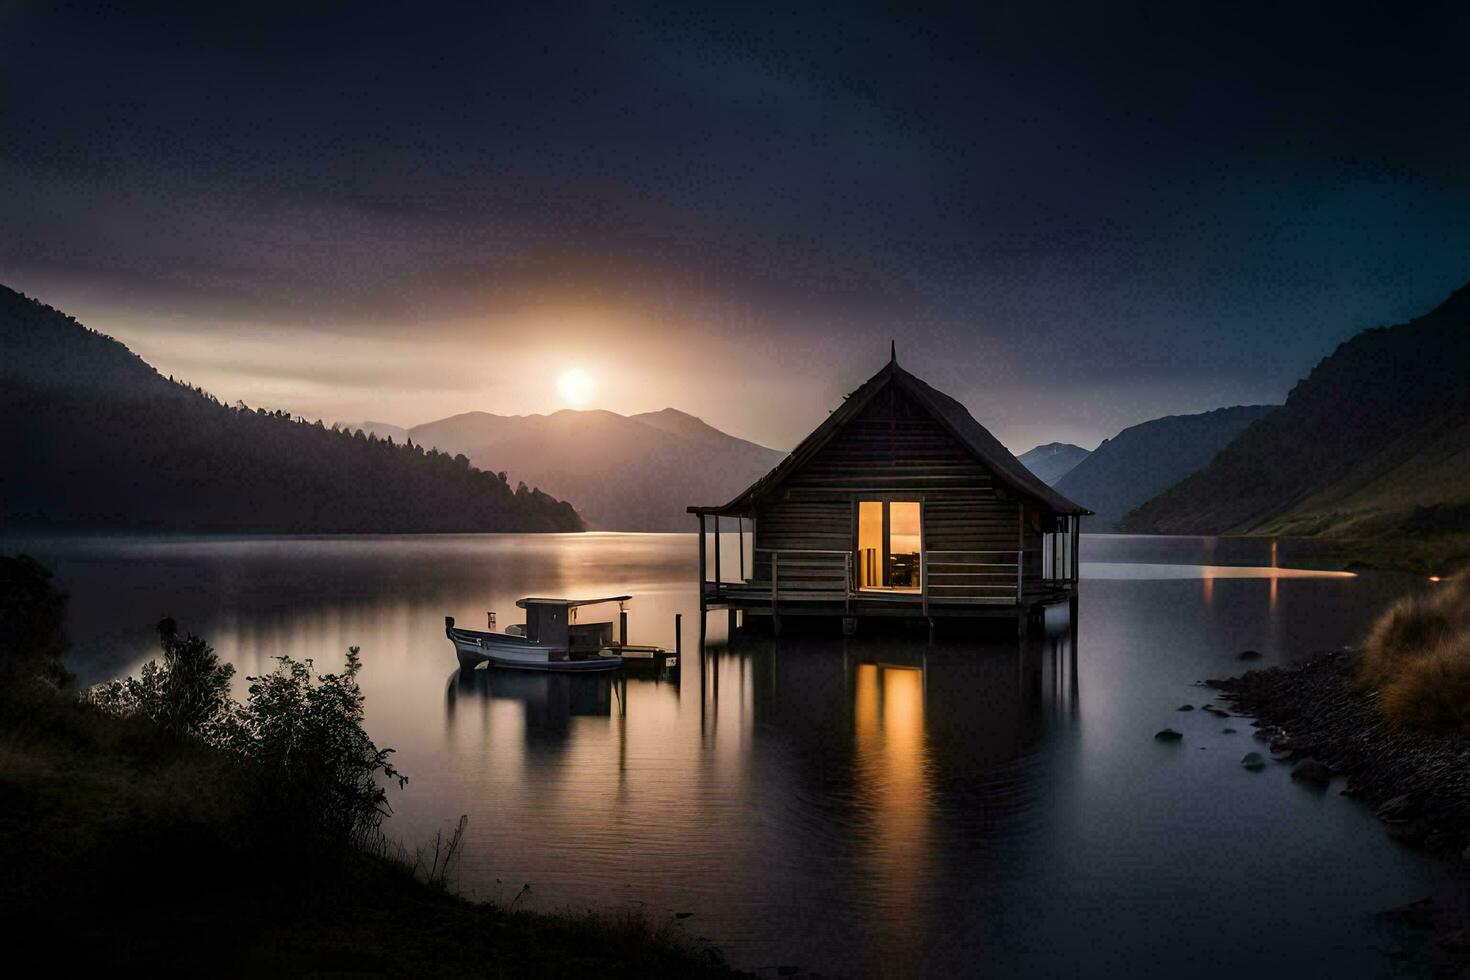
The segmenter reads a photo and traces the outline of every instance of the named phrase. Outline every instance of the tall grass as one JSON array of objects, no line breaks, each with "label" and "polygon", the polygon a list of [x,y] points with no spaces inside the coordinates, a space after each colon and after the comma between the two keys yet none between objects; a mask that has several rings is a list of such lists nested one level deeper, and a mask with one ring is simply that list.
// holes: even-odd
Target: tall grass
[{"label": "tall grass", "polygon": [[1382,615],[1373,627],[1365,643],[1355,677],[1358,689],[1378,692],[1383,716],[1395,728],[1443,735],[1470,734],[1470,573],[1463,573],[1438,585],[1426,594],[1403,599]]}]

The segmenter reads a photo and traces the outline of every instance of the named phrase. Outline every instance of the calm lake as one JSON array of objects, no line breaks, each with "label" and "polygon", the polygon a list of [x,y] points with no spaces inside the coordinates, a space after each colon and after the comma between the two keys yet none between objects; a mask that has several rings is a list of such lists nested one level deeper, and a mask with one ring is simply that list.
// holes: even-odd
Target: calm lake
[{"label": "calm lake", "polygon": [[[1076,647],[1062,606],[1022,648],[1010,627],[994,625],[968,638],[797,636],[725,639],[725,614],[711,614],[701,670],[693,535],[589,535],[326,538],[71,538],[4,541],[47,562],[72,598],[73,667],[87,683],[131,673],[155,652],[152,624],[166,614],[207,638],[243,675],[269,670],[276,655],[311,657],[330,670],[350,644],[362,646],[368,729],[411,780],[393,795],[389,834],[411,846],[470,815],[459,886],[468,895],[509,899],[527,882],[530,908],[641,906],[656,918],[692,911],[681,927],[716,942],[735,965],[754,970],[788,964],[849,976],[976,973],[1210,975],[1250,971],[1369,975],[1421,973],[1424,938],[1375,914],[1431,893],[1451,872],[1387,839],[1366,807],[1292,783],[1282,763],[1254,775],[1238,765],[1243,753],[1264,749],[1246,720],[1175,709],[1212,701],[1197,680],[1240,673],[1239,650],[1259,649],[1265,666],[1357,640],[1380,608],[1421,583],[1398,574],[1327,575],[1267,566],[1292,562],[1263,542],[1085,536]],[[502,626],[522,619],[513,602],[523,595],[597,595],[631,592],[630,640],[674,646],[674,613],[684,613],[685,670],[677,682],[457,670],[442,617],[477,628],[494,609]],[[1153,740],[1165,725],[1186,734],[1177,745]]]}]

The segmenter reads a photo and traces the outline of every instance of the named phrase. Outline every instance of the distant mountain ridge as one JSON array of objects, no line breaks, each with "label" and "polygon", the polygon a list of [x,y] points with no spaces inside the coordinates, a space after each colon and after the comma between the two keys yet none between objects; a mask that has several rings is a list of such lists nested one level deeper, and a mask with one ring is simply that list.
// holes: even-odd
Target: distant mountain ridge
[{"label": "distant mountain ridge", "polygon": [[358,423],[335,423],[333,428],[352,433],[359,431],[383,440],[390,439],[400,445],[406,443],[408,439],[407,429],[398,426],[380,422],[366,420]]},{"label": "distant mountain ridge", "polygon": [[473,463],[505,471],[512,482],[523,481],[573,503],[594,528],[626,531],[689,531],[693,524],[685,509],[689,504],[724,503],[775,466],[786,454],[730,435],[685,412],[670,408],[628,416],[604,410],[564,410],[545,415],[505,416],[482,412],[465,413],[406,429],[406,435],[414,444],[466,455]]},{"label": "distant mountain ridge", "polygon": [[1199,414],[1164,417],[1129,427],[1103,443],[1055,483],[1056,490],[1096,513],[1084,525],[1091,530],[1111,530],[1130,511],[1207,465],[1213,457],[1243,431],[1275,410],[1276,406],[1260,405],[1223,408]]},{"label": "distant mountain ridge", "polygon": [[1369,329],[1344,342],[1292,389],[1283,407],[1242,434],[1200,472],[1140,507],[1124,523],[1129,530],[1169,533],[1241,533],[1322,535],[1339,538],[1379,540],[1388,551],[1410,551],[1423,555],[1470,554],[1470,316],[1470,286],[1462,287],[1429,313],[1399,325]]},{"label": "distant mountain ridge", "polygon": [[1053,485],[1091,454],[1088,450],[1072,444],[1055,442],[1037,446],[1017,458],[1036,476],[1049,485]]},{"label": "distant mountain ridge", "polygon": [[278,412],[227,406],[202,391],[164,377],[119,342],[13,290],[0,286],[0,415],[11,421],[0,430],[0,527],[29,527],[303,533],[445,531],[574,531],[584,526],[572,506],[526,488],[513,489],[495,475],[470,467],[469,460],[331,430]]}]

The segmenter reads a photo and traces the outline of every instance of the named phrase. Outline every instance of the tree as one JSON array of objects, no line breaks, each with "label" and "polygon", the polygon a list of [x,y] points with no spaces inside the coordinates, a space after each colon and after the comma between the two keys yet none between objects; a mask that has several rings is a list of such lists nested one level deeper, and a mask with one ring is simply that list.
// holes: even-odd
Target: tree
[{"label": "tree", "polygon": [[378,749],[362,727],[364,698],[356,679],[361,666],[358,646],[348,649],[346,667],[340,674],[315,674],[312,660],[298,661],[282,655],[274,673],[250,678],[249,702],[238,710],[228,743],[244,758],[260,767],[279,799],[288,807],[285,814],[310,818],[312,830],[330,839],[363,843],[391,811],[380,778],[397,781],[401,787],[408,781],[389,762],[393,749]]},{"label": "tree", "polygon": [[234,705],[229,693],[230,683],[235,671],[233,665],[220,663],[212,647],[195,633],[180,635],[175,621],[166,617],[157,626],[164,660],[151,660],[141,668],[139,676],[98,686],[89,693],[89,700],[102,709],[121,716],[138,715],[146,716],[172,735],[199,737],[209,742],[217,742],[231,722]]}]

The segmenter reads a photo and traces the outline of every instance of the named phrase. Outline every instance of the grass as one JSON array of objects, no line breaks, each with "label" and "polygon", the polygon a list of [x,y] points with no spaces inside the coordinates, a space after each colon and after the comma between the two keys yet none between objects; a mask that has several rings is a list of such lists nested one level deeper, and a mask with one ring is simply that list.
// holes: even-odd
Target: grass
[{"label": "grass", "polygon": [[34,695],[0,706],[0,813],[0,912],[8,926],[7,958],[11,963],[204,974],[518,976],[733,976],[716,953],[689,938],[673,916],[663,921],[632,912],[535,912],[464,900],[443,887],[458,837],[433,842],[407,861],[356,848],[325,854],[287,838],[259,818],[251,776],[228,754],[191,740],[168,736],[145,719],[113,717],[63,694]]},{"label": "grass", "polygon": [[1359,690],[1378,691],[1383,718],[1397,729],[1440,735],[1470,735],[1470,573],[1463,573],[1436,584],[1427,594],[1403,598],[1377,620],[1365,643],[1353,681]]}]

